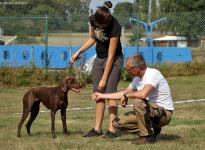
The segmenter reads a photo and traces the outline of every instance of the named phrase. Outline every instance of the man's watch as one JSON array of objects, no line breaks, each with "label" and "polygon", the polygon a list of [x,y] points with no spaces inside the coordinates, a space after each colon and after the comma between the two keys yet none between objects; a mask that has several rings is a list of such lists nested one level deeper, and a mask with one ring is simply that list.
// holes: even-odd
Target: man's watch
[{"label": "man's watch", "polygon": [[127,94],[123,94],[124,98],[127,99],[129,98],[125,95]]}]

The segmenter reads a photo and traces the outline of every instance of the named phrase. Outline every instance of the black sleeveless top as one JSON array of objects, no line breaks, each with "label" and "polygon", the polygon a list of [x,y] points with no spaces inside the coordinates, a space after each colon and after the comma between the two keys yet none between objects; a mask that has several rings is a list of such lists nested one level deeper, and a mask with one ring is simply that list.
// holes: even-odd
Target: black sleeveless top
[{"label": "black sleeveless top", "polygon": [[[100,58],[107,58],[108,56],[108,52],[110,40],[111,37],[118,36],[120,37],[121,35],[121,27],[117,20],[112,16],[112,18],[110,22],[107,27],[102,27],[98,26],[96,22],[95,21],[94,15],[93,15],[89,17],[89,20],[91,25],[94,29],[96,41],[96,49],[97,57]],[[115,57],[121,55],[122,53],[122,48],[121,44],[120,39],[119,39],[116,50],[115,55]]]}]

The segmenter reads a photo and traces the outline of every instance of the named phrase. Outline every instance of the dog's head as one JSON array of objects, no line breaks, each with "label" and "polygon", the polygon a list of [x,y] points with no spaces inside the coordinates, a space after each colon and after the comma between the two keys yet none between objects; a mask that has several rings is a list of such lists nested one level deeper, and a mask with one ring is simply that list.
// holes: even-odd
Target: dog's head
[{"label": "dog's head", "polygon": [[80,84],[76,81],[74,77],[69,77],[65,79],[61,84],[61,88],[63,92],[68,92],[68,90],[71,90],[77,93],[80,92],[80,88],[81,88]]}]

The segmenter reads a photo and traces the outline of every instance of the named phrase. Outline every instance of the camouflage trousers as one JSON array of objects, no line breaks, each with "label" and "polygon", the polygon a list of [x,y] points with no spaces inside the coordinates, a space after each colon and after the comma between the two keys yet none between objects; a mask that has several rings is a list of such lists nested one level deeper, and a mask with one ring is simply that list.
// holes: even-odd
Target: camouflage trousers
[{"label": "camouflage trousers", "polygon": [[134,111],[132,111],[124,114],[126,115],[121,119],[117,118],[113,121],[113,125],[115,128],[125,132],[135,133],[139,135],[140,136],[145,136],[153,134],[153,127],[160,128],[163,126],[167,125],[171,121],[172,111],[167,110],[162,107],[159,106],[155,103],[149,102],[146,100],[136,100],[135,104],[134,105]]}]

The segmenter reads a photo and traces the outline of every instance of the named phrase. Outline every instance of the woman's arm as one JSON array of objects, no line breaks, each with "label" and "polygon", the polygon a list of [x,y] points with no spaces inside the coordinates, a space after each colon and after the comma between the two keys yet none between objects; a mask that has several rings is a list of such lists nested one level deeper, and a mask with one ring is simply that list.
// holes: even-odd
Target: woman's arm
[{"label": "woman's arm", "polygon": [[92,46],[96,41],[95,36],[94,30],[91,26],[91,29],[89,33],[89,38],[88,39],[81,47],[71,58],[71,61],[72,63],[76,61],[76,60],[80,55],[82,53]]},{"label": "woman's arm", "polygon": [[78,51],[80,52],[80,54],[89,48],[96,42],[95,35],[93,27],[91,27],[91,29],[89,33],[89,38]]},{"label": "woman's arm", "polygon": [[115,52],[118,44],[119,38],[119,36],[114,36],[116,37],[112,37],[111,36],[110,41],[108,52],[108,56],[104,72],[101,80],[99,84],[99,89],[101,89],[105,87],[107,79],[108,79],[108,76],[111,70],[113,63],[115,55]]}]

